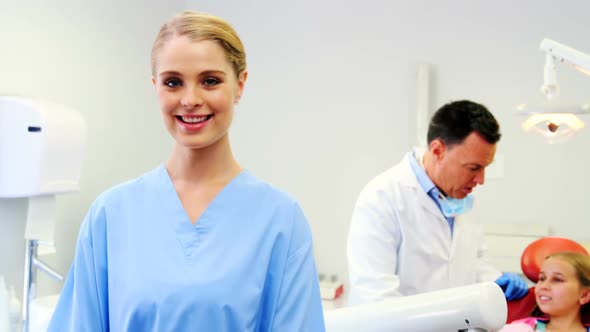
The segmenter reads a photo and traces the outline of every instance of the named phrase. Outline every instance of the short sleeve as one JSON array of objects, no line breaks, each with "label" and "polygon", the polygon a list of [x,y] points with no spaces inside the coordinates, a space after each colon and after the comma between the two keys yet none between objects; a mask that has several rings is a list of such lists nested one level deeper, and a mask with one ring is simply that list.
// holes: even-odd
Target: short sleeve
[{"label": "short sleeve", "polygon": [[313,255],[311,231],[301,208],[296,206],[294,217],[294,226],[289,253],[283,276],[272,327],[272,331],[325,331],[318,276]]},{"label": "short sleeve", "polygon": [[48,328],[48,332],[85,331],[108,331],[108,290],[106,267],[107,263],[105,238],[106,230],[106,223],[104,210],[91,208],[82,225],[78,238],[74,260],[68,274],[58,302]]}]

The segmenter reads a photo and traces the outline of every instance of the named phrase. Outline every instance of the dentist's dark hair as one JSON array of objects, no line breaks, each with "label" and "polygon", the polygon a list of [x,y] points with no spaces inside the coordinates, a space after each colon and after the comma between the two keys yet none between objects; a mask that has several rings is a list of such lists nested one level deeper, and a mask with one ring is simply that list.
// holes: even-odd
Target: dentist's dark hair
[{"label": "dentist's dark hair", "polygon": [[501,135],[498,122],[489,110],[483,105],[467,100],[461,100],[448,103],[439,108],[433,116],[430,122],[427,137],[428,144],[437,139],[441,140],[445,145],[450,145],[461,144],[467,136],[474,132],[478,133],[484,140],[491,144],[497,143],[500,139]]}]

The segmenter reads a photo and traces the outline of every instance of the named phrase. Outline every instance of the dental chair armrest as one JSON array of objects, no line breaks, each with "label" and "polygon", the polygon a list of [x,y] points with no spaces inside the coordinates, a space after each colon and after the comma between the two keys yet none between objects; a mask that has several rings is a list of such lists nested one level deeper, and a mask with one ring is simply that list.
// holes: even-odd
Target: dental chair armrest
[{"label": "dental chair armrest", "polygon": [[535,294],[535,288],[530,286],[528,294],[522,298],[518,300],[512,301],[507,302],[508,312],[506,324],[510,323],[513,321],[531,316],[532,312],[536,305]]}]

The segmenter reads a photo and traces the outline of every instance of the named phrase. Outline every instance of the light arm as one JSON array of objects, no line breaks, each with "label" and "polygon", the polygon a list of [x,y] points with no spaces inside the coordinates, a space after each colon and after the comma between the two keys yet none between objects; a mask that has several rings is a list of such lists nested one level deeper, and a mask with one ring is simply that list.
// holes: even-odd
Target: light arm
[{"label": "light arm", "polygon": [[544,69],[544,82],[541,88],[542,93],[549,99],[556,97],[559,93],[559,88],[556,79],[555,67],[557,63],[567,63],[585,74],[590,75],[590,55],[584,53],[575,49],[546,38],[541,41],[540,49],[546,53],[546,57]]},{"label": "light arm", "polygon": [[549,55],[550,55],[558,62],[564,62],[569,64],[585,74],[590,75],[590,55],[547,38],[542,41],[540,45],[540,49],[544,51]]}]

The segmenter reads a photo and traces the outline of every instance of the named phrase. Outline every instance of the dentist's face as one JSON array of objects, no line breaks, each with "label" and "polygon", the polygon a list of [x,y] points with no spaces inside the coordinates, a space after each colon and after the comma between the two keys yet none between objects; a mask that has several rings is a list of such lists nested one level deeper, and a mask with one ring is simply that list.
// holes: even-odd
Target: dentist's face
[{"label": "dentist's face", "polygon": [[187,36],[176,36],[165,44],[158,55],[156,61],[156,69],[153,81],[156,88],[165,125],[168,130],[178,144],[193,149],[205,148],[214,144],[227,137],[228,130],[232,121],[234,105],[242,93],[247,73],[243,72],[239,80],[227,58],[224,50],[217,42],[208,40],[200,41],[191,41]]},{"label": "dentist's face", "polygon": [[435,184],[448,196],[455,198],[465,198],[478,185],[483,185],[485,181],[485,169],[493,162],[496,150],[496,144],[490,144],[476,132],[473,132],[466,137],[462,143],[453,145],[445,145],[441,140],[433,140],[430,145],[430,149],[434,156],[436,162],[433,176]]}]

